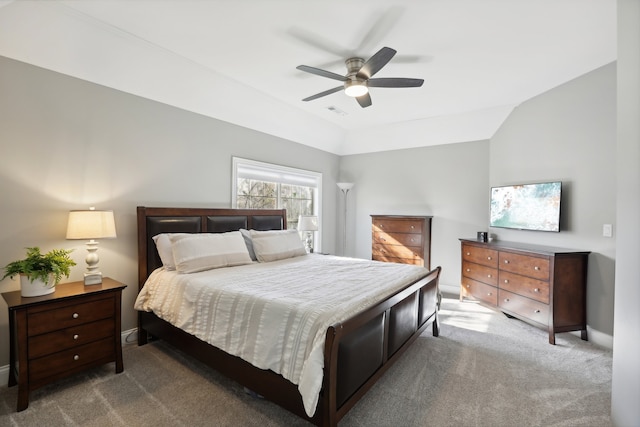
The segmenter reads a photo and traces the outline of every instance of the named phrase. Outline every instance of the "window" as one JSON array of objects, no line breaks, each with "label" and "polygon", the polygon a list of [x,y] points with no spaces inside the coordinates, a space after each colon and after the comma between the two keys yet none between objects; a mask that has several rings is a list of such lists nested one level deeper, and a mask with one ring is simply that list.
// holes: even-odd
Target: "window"
[{"label": "window", "polygon": [[[235,208],[254,209],[287,209],[287,225],[289,229],[297,229],[298,215],[316,215],[320,225],[322,174],[315,172],[233,157],[232,200],[232,204]],[[316,249],[320,249],[320,234],[316,233],[315,245]]]}]

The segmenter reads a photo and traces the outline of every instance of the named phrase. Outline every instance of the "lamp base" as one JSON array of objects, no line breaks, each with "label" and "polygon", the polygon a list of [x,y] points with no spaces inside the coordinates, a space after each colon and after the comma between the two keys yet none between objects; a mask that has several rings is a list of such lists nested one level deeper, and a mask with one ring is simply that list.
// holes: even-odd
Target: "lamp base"
[{"label": "lamp base", "polygon": [[85,273],[84,278],[84,284],[85,286],[90,285],[97,285],[102,283],[102,274],[100,273]]}]

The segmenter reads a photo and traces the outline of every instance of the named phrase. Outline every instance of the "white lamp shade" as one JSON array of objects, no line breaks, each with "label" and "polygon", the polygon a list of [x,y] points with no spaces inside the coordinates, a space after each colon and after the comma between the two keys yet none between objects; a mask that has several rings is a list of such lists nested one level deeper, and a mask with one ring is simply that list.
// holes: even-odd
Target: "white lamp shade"
[{"label": "white lamp shade", "polygon": [[66,239],[94,239],[113,238],[117,237],[116,232],[113,211],[81,210],[73,210],[69,214]]},{"label": "white lamp shade", "polygon": [[312,216],[300,215],[298,222],[298,231],[318,231],[318,220],[317,216]]},{"label": "white lamp shade", "polygon": [[354,183],[346,182],[338,182],[337,184],[339,188],[343,191],[347,191],[353,188],[355,184]]}]

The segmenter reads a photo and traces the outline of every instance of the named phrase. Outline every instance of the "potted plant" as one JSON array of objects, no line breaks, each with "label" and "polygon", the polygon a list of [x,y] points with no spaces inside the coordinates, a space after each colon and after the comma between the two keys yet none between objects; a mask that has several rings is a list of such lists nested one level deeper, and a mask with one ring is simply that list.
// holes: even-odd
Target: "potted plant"
[{"label": "potted plant", "polygon": [[21,280],[21,295],[24,297],[30,297],[44,295],[55,292],[55,287],[60,281],[63,275],[68,278],[70,274],[70,267],[77,265],[69,255],[73,250],[56,249],[52,250],[45,254],[41,253],[38,247],[27,248],[27,257],[22,260],[12,262],[4,267],[5,273],[2,279],[19,275]]}]

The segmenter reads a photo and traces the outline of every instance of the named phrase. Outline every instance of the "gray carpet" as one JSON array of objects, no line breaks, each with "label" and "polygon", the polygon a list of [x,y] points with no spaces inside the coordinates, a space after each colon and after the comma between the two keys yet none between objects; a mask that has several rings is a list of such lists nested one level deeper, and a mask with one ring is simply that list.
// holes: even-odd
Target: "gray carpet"
[{"label": "gray carpet", "polygon": [[[435,338],[428,332],[422,335],[402,358],[342,420],[340,426],[546,426],[610,426],[611,352],[581,340],[573,334],[557,334],[556,346],[549,345],[546,332],[473,303],[444,298],[441,313],[441,337]],[[32,392],[28,410],[16,414],[17,387],[0,387],[0,426],[305,426],[309,424],[268,402],[248,396],[240,386],[161,342],[157,342],[141,347],[126,345],[123,350],[125,371],[115,376],[112,363]]]}]

